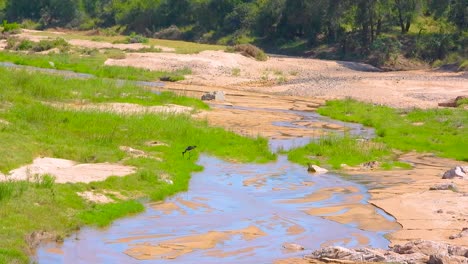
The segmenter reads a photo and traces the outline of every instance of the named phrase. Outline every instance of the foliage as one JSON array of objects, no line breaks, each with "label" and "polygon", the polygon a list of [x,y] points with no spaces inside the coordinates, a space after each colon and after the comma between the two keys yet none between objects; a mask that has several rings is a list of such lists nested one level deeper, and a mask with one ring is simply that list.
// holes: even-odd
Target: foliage
[{"label": "foliage", "polygon": [[20,29],[20,25],[19,24],[15,22],[11,23],[9,23],[5,20],[3,20],[2,24],[3,30],[2,28],[2,33],[12,33],[14,34],[19,33]]},{"label": "foliage", "polygon": [[[292,52],[296,54],[324,45],[330,45],[340,55],[337,59],[365,59],[369,56],[377,64],[384,64],[386,59],[391,61],[395,53],[402,53],[409,57],[428,61],[443,60],[446,55],[455,51],[465,57],[463,50],[463,35],[467,32],[466,4],[464,0],[443,1],[401,0],[359,0],[355,1],[323,0],[140,0],[125,1],[121,0],[47,0],[31,2],[26,0],[6,0],[5,12],[8,19],[19,22],[25,19],[40,23],[42,27],[62,26],[86,29],[109,28],[101,30],[105,35],[115,36],[121,33],[131,33],[126,42],[146,43],[146,37],[181,39],[199,42],[219,43],[229,45],[253,43],[274,51]],[[401,49],[394,45],[398,39],[402,45]],[[403,36],[411,41],[400,41]],[[389,49],[384,48],[387,44],[391,44]]]},{"label": "foliage", "polygon": [[389,61],[395,61],[400,51],[402,45],[397,38],[384,36],[379,36],[372,44],[370,49],[371,51],[371,60],[374,60],[374,65],[382,65]]},{"label": "foliage", "polygon": [[147,43],[149,42],[148,38],[145,37],[139,34],[132,32],[126,39],[126,43]]},{"label": "foliage", "polygon": [[6,49],[15,50],[19,50],[23,51],[27,50],[36,52],[40,52],[50,50],[54,48],[60,49],[58,51],[64,52],[69,50],[70,46],[68,42],[61,38],[40,40],[39,42],[34,42],[27,39],[21,39],[14,37],[9,37],[7,40],[7,44]]}]

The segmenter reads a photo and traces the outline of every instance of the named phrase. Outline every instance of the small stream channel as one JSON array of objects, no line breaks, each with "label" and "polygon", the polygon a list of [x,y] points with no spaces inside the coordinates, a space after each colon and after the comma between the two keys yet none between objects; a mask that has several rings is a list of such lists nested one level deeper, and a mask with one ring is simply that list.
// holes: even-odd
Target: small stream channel
[{"label": "small stream channel", "polygon": [[[202,154],[197,162],[206,169],[192,175],[188,192],[178,194],[160,203],[148,203],[145,213],[117,220],[105,230],[87,227],[60,243],[41,244],[32,260],[41,263],[214,263],[271,263],[278,259],[302,256],[311,250],[330,245],[339,245],[347,247],[367,246],[385,248],[390,244],[383,234],[396,230],[398,226],[392,217],[368,204],[368,188],[371,184],[364,185],[355,180],[351,181],[333,173],[318,175],[308,174],[305,167],[289,162],[286,156],[280,155],[276,161],[266,164],[236,164]],[[347,133],[365,138],[372,138],[375,132],[358,124],[335,121],[312,112],[305,112],[271,109],[260,109],[275,112],[280,111],[301,116],[303,121],[332,123],[348,127]],[[273,151],[286,150],[307,144],[314,138],[271,139],[268,144]],[[43,69],[0,61],[0,67],[11,67],[63,75],[72,78],[94,78],[92,75],[52,69]],[[282,247],[285,242],[299,244],[305,247],[305,251],[292,251]],[[296,122],[274,122],[277,127],[294,127],[309,129]],[[164,87],[162,82],[135,82],[135,84],[150,87]],[[256,110],[248,107],[233,107],[239,110]],[[369,183],[364,174],[362,182]]]},{"label": "small stream channel", "polygon": [[[202,154],[197,162],[204,167],[204,171],[193,174],[188,192],[178,194],[160,203],[149,203],[144,213],[115,221],[110,227],[104,229],[84,228],[77,234],[65,240],[62,244],[52,243],[41,245],[37,252],[36,260],[40,263],[253,263],[272,263],[278,259],[302,256],[311,250],[328,245],[339,245],[347,247],[367,246],[385,248],[390,244],[383,235],[397,228],[394,219],[367,203],[369,197],[367,186],[349,181],[333,173],[314,175],[307,173],[306,168],[288,161],[286,156],[280,155],[277,161],[266,164],[240,164],[228,162]],[[373,137],[373,131],[359,125],[334,121],[311,112],[285,111],[300,115],[304,121],[324,121],[338,123],[349,127],[349,133],[366,137]],[[270,140],[270,147],[273,151],[301,146],[307,143],[312,139],[298,138],[283,140]],[[294,251],[283,248],[285,242],[301,244],[306,251]],[[357,208],[365,208],[364,213],[352,214],[342,222],[339,217]],[[373,225],[362,224],[360,218],[366,218],[368,210],[371,221],[377,219]],[[278,122],[276,126],[301,126],[293,123]],[[238,107],[245,110],[251,109]]]}]

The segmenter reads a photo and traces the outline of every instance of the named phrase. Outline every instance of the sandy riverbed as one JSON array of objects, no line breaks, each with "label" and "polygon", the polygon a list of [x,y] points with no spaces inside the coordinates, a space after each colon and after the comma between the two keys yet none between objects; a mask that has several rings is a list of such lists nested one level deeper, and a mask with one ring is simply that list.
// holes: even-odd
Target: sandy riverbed
[{"label": "sandy riverbed", "polygon": [[[468,95],[468,72],[445,72],[429,70],[398,72],[380,72],[371,66],[357,63],[333,61],[324,61],[300,58],[274,57],[265,62],[259,62],[236,54],[219,51],[207,51],[197,54],[187,55],[171,53],[128,53],[125,59],[115,60],[109,59],[105,64],[141,67],[155,70],[160,69],[171,70],[189,67],[194,72],[187,80],[178,84],[168,84],[167,88],[182,94],[198,96],[207,91],[223,90],[227,92],[225,104],[248,107],[307,110],[311,111],[322,104],[325,99],[351,97],[362,101],[402,108],[428,108],[437,107],[437,103],[463,95]],[[380,184],[380,188],[371,191],[372,203],[395,217],[403,229],[388,236],[392,243],[399,243],[415,239],[423,238],[468,246],[467,238],[449,239],[449,236],[459,233],[463,227],[468,227],[468,195],[468,181],[455,181],[460,192],[444,191],[429,191],[430,186],[443,182],[452,182],[440,179],[442,172],[456,165],[466,165],[466,163],[419,154],[410,153],[401,157],[402,160],[413,162],[415,166],[413,170],[377,171],[349,171],[345,173],[354,174],[364,173],[372,176],[374,181]],[[206,119],[211,123],[245,135],[263,135],[269,137],[295,137],[299,135],[310,136],[310,132],[293,129],[287,131],[271,126],[272,120],[292,120],[299,121],[298,116],[280,113],[274,115],[257,110],[252,110],[247,113],[227,108],[197,114],[198,118]],[[354,214],[350,213],[348,217],[365,216],[365,209],[361,208]],[[330,219],[345,222],[348,219]],[[211,234],[222,236],[230,234]],[[137,254],[135,250],[128,254]]]}]

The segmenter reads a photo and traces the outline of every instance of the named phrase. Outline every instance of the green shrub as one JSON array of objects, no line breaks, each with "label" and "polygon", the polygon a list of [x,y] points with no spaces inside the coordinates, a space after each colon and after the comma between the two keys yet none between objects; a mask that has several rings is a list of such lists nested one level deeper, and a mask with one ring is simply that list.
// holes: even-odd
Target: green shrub
[{"label": "green shrub", "polygon": [[29,40],[28,40],[24,39],[26,40],[21,40],[17,47],[16,46],[16,50],[30,50],[34,47],[35,43]]},{"label": "green shrub", "polygon": [[148,38],[145,37],[139,34],[133,32],[126,38],[126,42],[129,43],[147,43],[149,42]]},{"label": "green shrub", "polygon": [[371,44],[371,53],[370,57],[374,65],[382,65],[390,61],[394,62],[397,58],[401,48],[401,44],[396,37],[392,37],[384,36],[380,36]]},{"label": "green shrub", "polygon": [[53,40],[46,39],[48,40],[42,40],[37,43],[33,46],[32,50],[36,52],[46,51],[54,48],[58,48],[61,52],[68,51],[70,47],[70,45],[67,41],[62,38],[57,38]]},{"label": "green shrub", "polygon": [[5,20],[4,19],[2,25],[3,29],[2,32],[5,33],[16,34],[20,32],[20,26],[19,24],[15,22],[13,23],[9,23]]},{"label": "green shrub", "polygon": [[459,66],[458,70],[461,71],[467,71],[468,69],[468,59],[466,59],[462,61]]},{"label": "green shrub", "polygon": [[21,28],[28,29],[36,29],[40,28],[40,24],[34,21],[29,19],[24,19],[26,20],[23,20],[21,24]]}]

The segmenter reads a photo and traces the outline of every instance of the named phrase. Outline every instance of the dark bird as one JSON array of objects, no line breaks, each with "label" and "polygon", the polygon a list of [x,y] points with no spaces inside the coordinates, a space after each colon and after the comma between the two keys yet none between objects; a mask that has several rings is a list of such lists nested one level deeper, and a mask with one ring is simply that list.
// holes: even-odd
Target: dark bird
[{"label": "dark bird", "polygon": [[195,146],[188,146],[182,153],[183,157],[185,153],[190,151],[196,148],[198,146],[193,145]]}]

